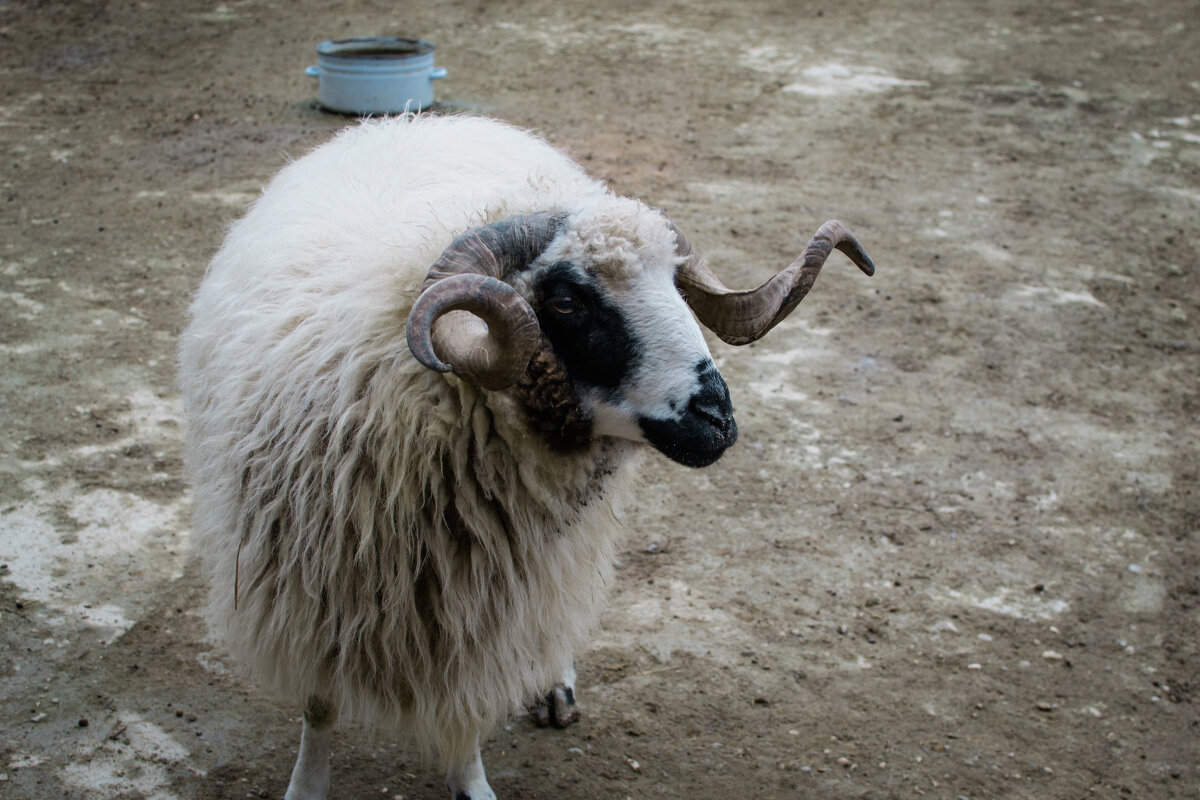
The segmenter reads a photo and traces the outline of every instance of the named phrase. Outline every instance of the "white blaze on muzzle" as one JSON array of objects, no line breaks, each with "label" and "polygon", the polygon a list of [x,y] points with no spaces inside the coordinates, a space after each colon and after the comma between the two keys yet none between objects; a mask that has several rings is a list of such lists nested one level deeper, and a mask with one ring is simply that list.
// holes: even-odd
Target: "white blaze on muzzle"
[{"label": "white blaze on muzzle", "polygon": [[708,346],[688,308],[676,290],[671,272],[646,272],[615,295],[637,344],[638,362],[626,376],[617,392],[588,392],[596,433],[648,442],[673,459],[692,467],[714,462],[737,437],[727,386],[713,364]]}]

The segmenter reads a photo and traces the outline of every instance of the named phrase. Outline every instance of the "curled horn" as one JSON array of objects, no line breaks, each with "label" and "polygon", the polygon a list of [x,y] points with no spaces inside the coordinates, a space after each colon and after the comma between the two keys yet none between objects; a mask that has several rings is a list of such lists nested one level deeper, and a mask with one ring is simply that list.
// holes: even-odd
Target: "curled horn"
[{"label": "curled horn", "polygon": [[849,228],[835,219],[822,224],[801,255],[788,267],[755,289],[738,291],[727,288],[707,267],[675,224],[668,221],[676,236],[676,253],[685,259],[676,271],[676,285],[699,320],[725,342],[735,345],[747,344],[760,338],[787,316],[810,290],[827,258],[835,248],[844,253],[868,276],[875,274],[875,265]]},{"label": "curled horn", "polygon": [[543,253],[558,231],[565,215],[542,212],[533,214],[517,214],[491,224],[470,230],[457,237],[432,265],[408,319],[406,334],[411,352],[422,365],[440,372],[452,372],[485,389],[504,389],[520,378],[540,341],[541,334],[535,312],[517,291],[501,279],[507,274],[526,266]]}]

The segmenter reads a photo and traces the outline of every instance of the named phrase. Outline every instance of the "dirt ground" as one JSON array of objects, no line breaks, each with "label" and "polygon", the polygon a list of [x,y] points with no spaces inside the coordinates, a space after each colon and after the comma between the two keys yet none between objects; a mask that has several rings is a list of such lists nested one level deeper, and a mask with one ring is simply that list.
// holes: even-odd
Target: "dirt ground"
[{"label": "dirt ground", "polygon": [[[712,343],[737,405],[741,442],[713,468],[692,472],[653,456],[628,526],[619,579],[591,650],[580,654],[582,721],[566,731],[540,730],[519,716],[485,742],[484,763],[501,798],[1200,798],[1200,515],[1196,423],[1200,407],[1200,12],[1194,2],[691,0],[685,3],[443,0],[428,2],[0,2],[0,798],[230,798],[282,796],[298,742],[298,706],[264,697],[237,675],[197,613],[204,591],[190,554],[174,352],[186,305],[225,229],[281,164],[353,121],[320,112],[306,67],[319,40],[358,34],[417,34],[438,43],[440,113],[487,114],[537,129],[619,190],[666,208],[730,285],[748,286],[787,264],[821,222],[835,216],[854,227],[880,267],[871,280],[836,255],[802,308],[767,339],[746,349]],[[351,725],[338,733],[332,766],[337,798],[444,798],[441,777],[404,742]]]}]

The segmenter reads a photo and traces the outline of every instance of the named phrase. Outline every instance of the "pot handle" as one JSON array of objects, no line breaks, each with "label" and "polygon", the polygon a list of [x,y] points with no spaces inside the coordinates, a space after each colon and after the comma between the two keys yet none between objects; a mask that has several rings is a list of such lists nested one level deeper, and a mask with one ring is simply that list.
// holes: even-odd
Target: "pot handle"
[{"label": "pot handle", "polygon": [[319,77],[321,73],[320,67],[316,65],[309,65],[305,70],[305,74],[310,77]]},{"label": "pot handle", "polygon": [[433,80],[441,79],[446,77],[448,73],[447,69],[443,67],[434,67],[429,74],[430,79]]}]

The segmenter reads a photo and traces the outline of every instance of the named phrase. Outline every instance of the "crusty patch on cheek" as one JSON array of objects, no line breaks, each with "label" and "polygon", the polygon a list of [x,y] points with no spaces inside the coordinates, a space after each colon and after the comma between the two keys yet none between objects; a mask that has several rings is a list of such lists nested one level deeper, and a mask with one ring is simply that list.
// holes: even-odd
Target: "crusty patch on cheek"
[{"label": "crusty patch on cheek", "polygon": [[552,449],[561,452],[568,452],[582,449],[590,444],[592,439],[592,420],[582,409],[580,398],[573,388],[563,365],[554,353],[549,342],[543,338],[541,345],[531,360],[529,366],[514,388],[514,395],[523,408],[528,423]]}]

